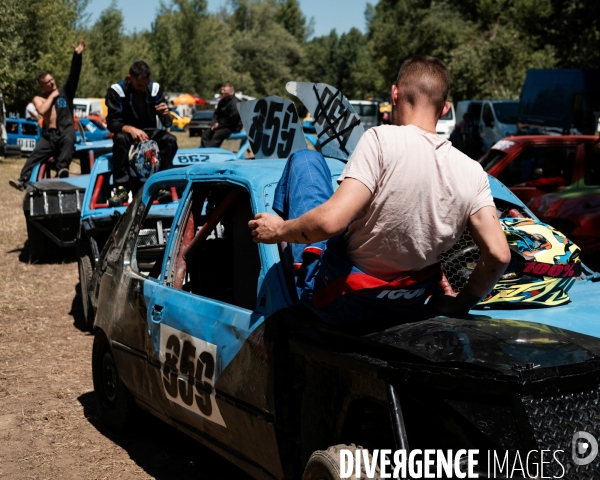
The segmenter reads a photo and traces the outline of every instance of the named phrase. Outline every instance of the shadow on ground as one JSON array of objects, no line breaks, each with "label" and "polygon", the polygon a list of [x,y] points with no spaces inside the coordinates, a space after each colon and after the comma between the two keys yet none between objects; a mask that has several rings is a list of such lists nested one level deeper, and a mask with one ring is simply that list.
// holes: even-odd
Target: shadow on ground
[{"label": "shadow on ground", "polygon": [[171,426],[145,412],[141,411],[132,431],[125,433],[115,433],[107,429],[100,420],[96,405],[95,397],[93,392],[88,392],[78,397],[79,402],[83,407],[85,417],[97,431],[125,450],[133,461],[151,476],[158,480],[170,480],[175,478],[183,480],[248,480],[252,479],[247,474],[208,448]]},{"label": "shadow on ground", "polygon": [[13,249],[6,252],[7,254],[14,253],[20,253],[18,258],[21,263],[44,264],[53,264],[72,263],[76,261],[75,248],[60,248],[53,244],[47,246],[47,253],[43,261],[32,261],[29,245],[29,240],[27,240],[22,248]]},{"label": "shadow on ground", "polygon": [[72,301],[71,309],[69,313],[73,318],[73,326],[84,333],[92,334],[90,328],[88,325],[84,315],[82,300],[81,288],[81,284],[79,282],[75,288],[75,295]]}]

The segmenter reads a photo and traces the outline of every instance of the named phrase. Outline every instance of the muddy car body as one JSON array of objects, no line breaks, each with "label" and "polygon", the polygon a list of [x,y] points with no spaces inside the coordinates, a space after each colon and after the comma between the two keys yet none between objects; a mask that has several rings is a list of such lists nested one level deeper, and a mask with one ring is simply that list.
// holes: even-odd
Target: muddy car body
[{"label": "muddy car body", "polygon": [[[597,433],[600,398],[600,340],[555,326],[519,321],[514,309],[493,320],[486,312],[466,318],[403,318],[391,329],[373,323],[362,331],[338,331],[327,327],[295,302],[291,271],[284,245],[254,244],[246,223],[255,213],[272,210],[273,194],[283,168],[283,160],[207,164],[155,174],[132,202],[107,242],[94,274],[97,291],[93,361],[94,387],[103,420],[113,428],[125,427],[133,402],[228,458],[256,478],[301,478],[338,478],[318,469],[317,459],[325,455],[338,462],[340,447],[359,444],[370,449],[480,449],[479,478],[487,478],[486,451],[520,453],[561,450],[565,454],[545,471],[559,476],[563,467],[569,479],[590,479],[600,474],[598,461],[585,466],[574,465],[570,456],[572,435],[579,430]],[[182,192],[176,211],[154,216],[152,203],[158,191],[175,188]],[[498,182],[490,178],[496,201],[505,208],[527,208]],[[170,224],[169,239],[146,244],[147,231],[156,232]],[[334,185],[345,163],[328,159]],[[563,324],[578,313],[562,309]],[[537,309],[538,322],[545,320]]]}]

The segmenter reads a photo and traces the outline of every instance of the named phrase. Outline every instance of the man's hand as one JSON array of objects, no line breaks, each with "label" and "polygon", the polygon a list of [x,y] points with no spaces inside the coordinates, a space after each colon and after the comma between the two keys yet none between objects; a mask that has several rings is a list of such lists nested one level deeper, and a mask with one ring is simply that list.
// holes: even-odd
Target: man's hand
[{"label": "man's hand", "polygon": [[155,106],[156,113],[161,116],[165,116],[169,114],[169,110],[168,105],[164,102],[163,102]]},{"label": "man's hand", "polygon": [[216,129],[217,129],[219,124],[217,123],[215,123],[215,124],[211,126],[211,131],[212,131]]},{"label": "man's hand", "polygon": [[80,41],[79,45],[72,45],[73,48],[76,54],[81,54],[86,48],[86,44],[84,40]]},{"label": "man's hand", "polygon": [[49,99],[53,99],[59,96],[60,92],[59,92],[58,88],[55,88],[48,96],[47,98]]},{"label": "man's hand", "polygon": [[249,221],[248,225],[251,229],[251,233],[254,238],[254,243],[263,243],[270,244],[279,243],[281,240],[278,233],[279,229],[284,222],[284,220],[279,216],[267,213],[258,213],[253,220]]},{"label": "man's hand", "polygon": [[124,126],[122,130],[130,135],[135,143],[139,143],[143,141],[147,141],[149,138],[147,134],[142,130],[136,128],[132,126]]}]

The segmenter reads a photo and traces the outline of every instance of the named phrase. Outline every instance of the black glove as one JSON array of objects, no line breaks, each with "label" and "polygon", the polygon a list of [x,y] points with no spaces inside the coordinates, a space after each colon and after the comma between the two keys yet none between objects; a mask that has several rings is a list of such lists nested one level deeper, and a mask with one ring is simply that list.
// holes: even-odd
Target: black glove
[{"label": "black glove", "polygon": [[449,317],[456,316],[462,316],[467,315],[470,309],[480,301],[480,297],[465,293],[460,293],[458,296],[454,297],[446,295],[432,295],[427,304],[427,312],[430,314],[440,315]]}]

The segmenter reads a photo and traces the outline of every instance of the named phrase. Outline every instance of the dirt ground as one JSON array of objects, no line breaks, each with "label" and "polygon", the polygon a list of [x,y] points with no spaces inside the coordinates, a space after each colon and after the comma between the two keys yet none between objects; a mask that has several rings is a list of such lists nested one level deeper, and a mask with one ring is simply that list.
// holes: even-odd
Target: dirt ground
[{"label": "dirt ground", "polygon": [[[94,399],[91,374],[91,353],[93,337],[84,328],[78,288],[77,266],[73,252],[68,252],[53,263],[41,264],[28,264],[27,237],[22,207],[23,194],[9,187],[8,178],[17,178],[25,159],[0,159],[0,298],[0,478],[21,479],[216,479],[247,479],[246,475],[207,448],[150,415],[145,415],[135,431],[117,435],[107,430],[99,420]],[[196,136],[191,146],[197,146],[200,140]]]}]

